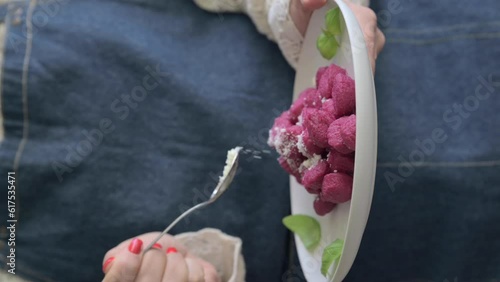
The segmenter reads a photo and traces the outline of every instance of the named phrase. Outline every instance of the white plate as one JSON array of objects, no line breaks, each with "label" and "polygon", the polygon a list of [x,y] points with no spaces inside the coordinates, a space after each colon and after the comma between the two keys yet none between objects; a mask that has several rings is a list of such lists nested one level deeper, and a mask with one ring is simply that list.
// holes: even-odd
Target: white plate
[{"label": "white plate", "polygon": [[[362,32],[354,15],[347,5],[340,0],[330,0],[325,7],[313,13],[305,38],[297,70],[294,88],[294,99],[306,88],[314,86],[314,77],[318,68],[334,63],[346,69],[349,75],[355,79],[356,97],[356,147],[353,192],[351,201],[337,206],[331,213],[321,217],[316,215],[312,204],[315,196],[310,194],[291,176],[291,198],[292,214],[306,214],[318,219],[322,229],[322,238],[319,247],[312,253],[307,251],[297,236],[295,236],[298,254],[304,274],[308,281],[319,282],[326,281],[335,282],[342,281],[349,271],[357,254],[368,218],[371,205],[375,176],[377,152],[377,120],[375,90],[372,72]],[[337,5],[341,9],[345,23],[344,24],[341,47],[332,61],[328,61],[322,58],[316,47],[316,40],[319,35],[324,24],[324,16],[327,11]],[[328,279],[321,274],[320,269],[323,249],[337,238],[345,240],[343,253],[335,274]]]}]

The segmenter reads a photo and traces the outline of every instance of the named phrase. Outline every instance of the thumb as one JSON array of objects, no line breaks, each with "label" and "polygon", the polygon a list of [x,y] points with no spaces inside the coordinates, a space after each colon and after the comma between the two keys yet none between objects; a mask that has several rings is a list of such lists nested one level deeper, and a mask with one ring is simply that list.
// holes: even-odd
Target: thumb
[{"label": "thumb", "polygon": [[289,14],[296,27],[301,34],[304,35],[307,29],[308,24],[313,10],[318,9],[325,5],[326,0],[290,0]]}]

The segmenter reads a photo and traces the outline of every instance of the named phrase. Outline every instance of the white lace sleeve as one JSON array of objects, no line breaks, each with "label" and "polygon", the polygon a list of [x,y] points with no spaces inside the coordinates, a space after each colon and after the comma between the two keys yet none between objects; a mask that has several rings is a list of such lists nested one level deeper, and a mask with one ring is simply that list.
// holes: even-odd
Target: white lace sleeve
[{"label": "white lace sleeve", "polygon": [[[291,0],[194,0],[198,6],[206,10],[216,12],[240,12],[247,13],[254,23],[259,31],[271,40],[275,41],[278,45],[288,63],[294,68],[296,68],[302,45],[303,37],[296,27],[289,14],[289,5]],[[367,6],[370,0],[351,0],[351,2]]]},{"label": "white lace sleeve", "polygon": [[283,55],[289,64],[295,69],[297,65],[300,52],[302,47],[303,37],[293,22],[289,12],[290,10],[289,5],[291,0],[275,0],[271,3],[268,15],[268,21],[275,39]]},{"label": "white lace sleeve", "polygon": [[246,13],[250,17],[252,21],[255,25],[259,32],[267,36],[270,40],[274,40],[274,38],[268,22],[268,13],[270,5],[274,0],[194,0],[195,3],[201,8],[208,11],[217,12],[237,12]]},{"label": "white lace sleeve", "polygon": [[193,0],[200,8],[214,12],[242,12],[247,14],[251,19],[260,33],[264,34],[271,40],[276,42],[281,50],[284,56],[291,66],[295,68],[300,52],[303,38],[293,22],[289,15],[289,4],[290,0]]}]

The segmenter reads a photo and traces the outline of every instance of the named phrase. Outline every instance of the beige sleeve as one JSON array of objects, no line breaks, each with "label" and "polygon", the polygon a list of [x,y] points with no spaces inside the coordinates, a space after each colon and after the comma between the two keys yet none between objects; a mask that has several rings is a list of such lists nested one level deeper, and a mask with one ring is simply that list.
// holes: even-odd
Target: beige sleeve
[{"label": "beige sleeve", "polygon": [[246,274],[245,263],[242,254],[242,242],[240,238],[231,236],[224,233],[217,229],[207,228],[196,232],[184,233],[175,236],[175,238],[185,245],[188,250],[195,255],[211,263],[217,270],[223,282],[245,282],[245,272]]},{"label": "beige sleeve", "polygon": [[[245,262],[242,255],[242,242],[240,238],[231,236],[224,233],[217,229],[207,228],[196,232],[182,233],[175,236],[175,238],[185,245],[188,250],[195,255],[211,263],[217,270],[221,278],[221,282],[244,282],[246,273]],[[30,282],[15,275],[13,275],[0,269],[0,281],[7,282]]]},{"label": "beige sleeve", "polygon": [[[252,20],[259,32],[265,35],[271,40],[277,43],[283,55],[289,64],[296,69],[303,41],[303,37],[294,24],[289,14],[290,0],[194,0],[197,5],[203,9],[214,12],[237,12],[246,13]],[[351,2],[362,5],[368,6],[370,0],[351,0]]]}]

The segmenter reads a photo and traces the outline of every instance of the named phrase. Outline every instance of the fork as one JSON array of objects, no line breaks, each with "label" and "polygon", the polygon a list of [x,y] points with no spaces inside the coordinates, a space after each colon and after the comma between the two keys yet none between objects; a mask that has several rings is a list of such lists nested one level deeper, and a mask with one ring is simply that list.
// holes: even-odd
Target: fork
[{"label": "fork", "polygon": [[226,167],[224,168],[224,172],[229,171],[223,174],[218,183],[218,184],[212,193],[209,199],[192,207],[183,213],[179,216],[169,225],[164,229],[162,233],[157,236],[144,250],[144,253],[151,249],[154,244],[159,240],[179,222],[185,217],[191,213],[197,210],[207,206],[215,202],[228,188],[232,182],[236,173],[238,165],[239,153],[241,148],[239,147],[233,149],[235,154],[231,156],[228,151],[228,158],[226,161]]}]

